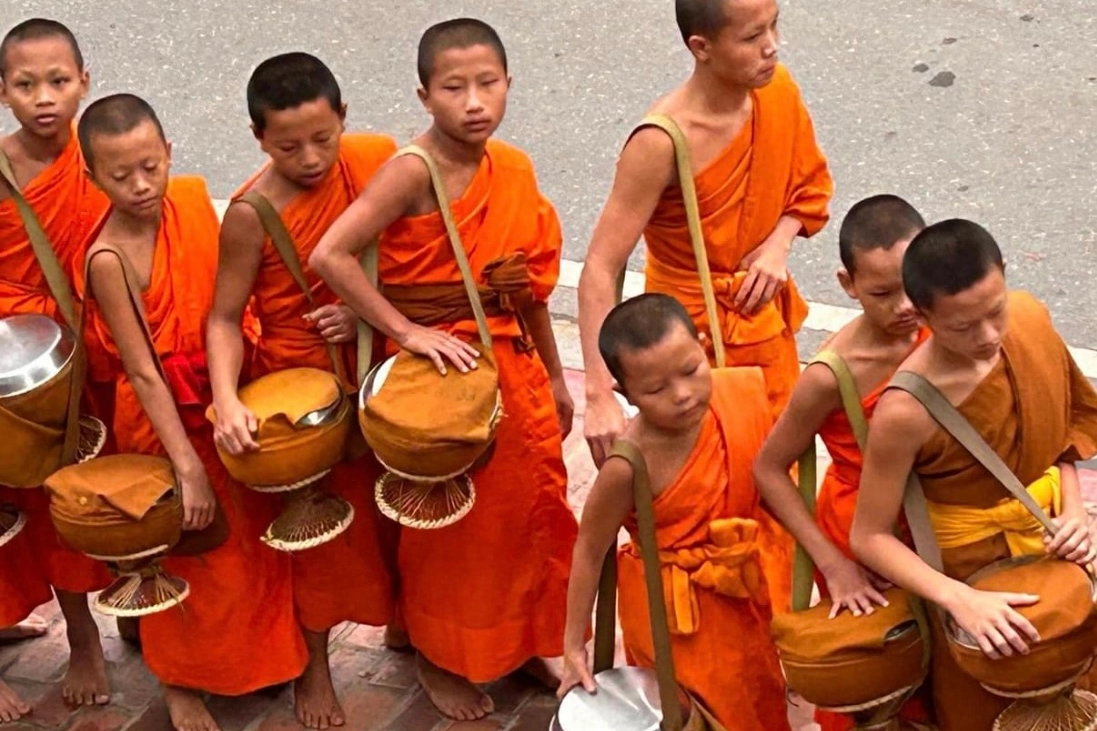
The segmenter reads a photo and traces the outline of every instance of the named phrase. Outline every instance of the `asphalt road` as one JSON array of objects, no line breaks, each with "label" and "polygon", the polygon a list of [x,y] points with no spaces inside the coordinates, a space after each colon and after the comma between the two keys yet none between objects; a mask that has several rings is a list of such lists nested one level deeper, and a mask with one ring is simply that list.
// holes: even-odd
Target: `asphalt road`
[{"label": "asphalt road", "polygon": [[[1058,324],[1072,345],[1097,345],[1097,212],[1097,15],[1087,0],[783,0],[784,58],[803,88],[838,185],[832,213],[838,219],[855,199],[878,192],[897,192],[918,205],[929,219],[968,216],[988,226],[1008,252],[1010,284],[1032,290],[1050,305]],[[176,149],[176,170],[206,174],[215,196],[226,197],[262,159],[247,125],[243,87],[252,68],[269,54],[298,49],[316,53],[334,68],[350,104],[350,127],[380,129],[406,141],[427,122],[415,96],[415,50],[420,32],[437,19],[473,14],[496,25],[509,49],[515,84],[501,135],[529,150],[565,224],[567,258],[580,259],[610,182],[617,150],[651,101],[687,75],[690,61],[674,26],[672,0],[433,0],[270,0],[5,0],[0,5],[0,29],[34,14],[58,18],[77,32],[91,65],[95,95],[126,90],[146,96],[160,112]],[[837,225],[832,225],[815,239],[798,243],[792,266],[810,300],[839,305],[847,303],[834,281]],[[574,304],[564,294],[560,306],[565,312]]]}]

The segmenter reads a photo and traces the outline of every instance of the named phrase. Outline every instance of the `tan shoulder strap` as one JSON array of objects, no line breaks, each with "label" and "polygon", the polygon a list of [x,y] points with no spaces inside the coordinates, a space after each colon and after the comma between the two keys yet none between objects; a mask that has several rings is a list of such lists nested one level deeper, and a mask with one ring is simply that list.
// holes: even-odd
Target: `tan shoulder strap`
[{"label": "tan shoulder strap", "polygon": [[1032,497],[1014,473],[978,433],[970,423],[948,400],[941,392],[922,376],[910,371],[904,371],[895,375],[889,386],[903,390],[914,396],[927,410],[932,417],[947,431],[1023,505],[1053,536],[1059,528]]},{"label": "tan shoulder strap", "polygon": [[[374,337],[374,329],[364,320],[359,318],[357,325],[357,385],[363,385],[372,364]],[[361,255],[360,261],[362,268],[370,282],[375,288],[380,289],[379,274],[379,241],[372,241]]]},{"label": "tan shoulder strap", "polygon": [[[656,535],[653,498],[646,462],[638,446],[628,440],[618,440],[613,446],[609,456],[625,459],[632,466],[634,499],[637,516],[640,548],[643,561],[653,645],[663,718],[661,731],[681,731],[684,727],[672,654]],[[616,574],[616,551],[611,549],[607,556],[600,585],[596,616],[595,673],[612,667],[615,625],[616,582],[608,578]]]},{"label": "tan shoulder strap", "polygon": [[18,185],[10,159],[0,149],[0,178],[9,188],[38,264],[42,271],[52,295],[69,327],[75,332],[81,331],[72,289],[50,241],[33,209],[23,195]]},{"label": "tan shoulder strap", "polygon": [[[257,191],[251,189],[237,199],[252,206],[258,215],[262,226],[289,272],[304,294],[310,306],[315,309],[315,299],[304,274],[301,262],[291,235],[277,211],[267,198]],[[347,381],[344,366],[336,348],[332,343],[325,342],[325,347],[333,368],[333,372],[343,381]]]},{"label": "tan shoulder strap", "polygon": [[417,145],[409,145],[398,151],[395,156],[413,155],[421,159],[428,169],[432,186],[454,254],[458,264],[478,329],[481,341],[488,349],[493,344],[476,282],[456,224],[453,217],[443,180],[435,162],[427,151]]},{"label": "tan shoulder strap", "polygon": [[644,117],[637,129],[651,126],[660,128],[670,136],[673,143],[678,177],[686,210],[689,233],[700,281],[712,338],[717,367],[725,367],[726,357],[720,320],[713,287],[711,273],[703,236],[698,200],[691,165],[689,148],[685,135],[675,121],[666,115],[657,114]]},{"label": "tan shoulder strap", "polygon": [[[867,441],[868,427],[860,397],[852,375],[843,359],[836,352],[824,350],[816,355],[808,365],[819,363],[827,366],[834,374],[838,382],[841,401],[859,447],[863,451]],[[792,608],[795,612],[809,608],[814,582],[814,565],[810,557],[801,545],[797,542],[793,568]],[[809,446],[801,456],[798,463],[798,488],[802,499],[809,512],[814,516],[815,510],[817,486],[817,453],[814,437]]]},{"label": "tan shoulder strap", "polygon": [[125,253],[117,247],[106,243],[96,243],[88,251],[85,258],[85,280],[90,296],[92,288],[90,274],[91,262],[97,256],[105,253],[114,255],[118,260],[122,269],[128,295],[134,315],[140,324],[143,332],[146,345],[158,372],[161,378],[171,392],[171,387],[156,349],[154,339],[146,315],[136,273]]},{"label": "tan shoulder strap", "polygon": [[816,363],[826,365],[832,372],[837,380],[842,406],[851,426],[857,444],[862,453],[866,447],[869,429],[862,402],[861,396],[858,390],[852,373],[843,359],[835,351],[825,350],[819,353],[810,361],[809,365]]}]

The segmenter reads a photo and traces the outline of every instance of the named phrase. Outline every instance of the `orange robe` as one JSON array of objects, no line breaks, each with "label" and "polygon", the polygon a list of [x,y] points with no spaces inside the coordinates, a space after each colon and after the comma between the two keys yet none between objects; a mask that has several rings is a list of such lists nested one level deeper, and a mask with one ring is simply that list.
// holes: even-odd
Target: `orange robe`
[{"label": "orange robe", "polygon": [[[816,520],[823,534],[850,559],[856,561],[849,542],[863,463],[863,457],[845,410],[840,408],[829,415],[819,431],[819,436],[826,446],[831,459],[818,494],[816,505]],[[823,731],[849,731],[854,725],[847,715],[818,711],[816,721]],[[927,703],[925,698],[920,697],[906,704],[901,717],[923,723],[928,723]],[[872,390],[861,402],[866,420],[870,422],[876,406],[887,385],[889,378]],[[820,573],[816,570],[816,583],[824,597],[828,595],[826,585]],[[924,329],[920,332],[915,349],[929,336],[929,330]]]},{"label": "orange robe", "polygon": [[[0,628],[23,620],[34,608],[52,597],[51,585],[65,591],[84,592],[100,590],[110,582],[110,576],[102,565],[64,547],[57,538],[48,513],[48,499],[42,490],[16,490],[0,487],[0,501],[16,504],[27,515],[28,523],[21,534],[0,549]],[[39,219],[66,273],[83,258],[83,245],[89,229],[106,208],[106,199],[88,180],[77,140],[74,133],[68,144],[57,158],[21,191]],[[42,313],[63,321],[32,249],[14,200],[9,198],[0,203],[0,317],[29,313]]]},{"label": "orange robe", "polygon": [[[734,299],[745,276],[741,262],[770,236],[782,216],[792,216],[802,224],[800,235],[809,237],[820,231],[829,219],[828,206],[834,188],[826,161],[815,140],[813,124],[796,85],[786,68],[780,65],[768,86],[752,91],[753,115],[733,141],[706,167],[694,174],[703,232],[721,323],[716,329],[725,346],[728,366],[761,366],[775,419],[784,407],[800,372],[795,337],[807,314],[807,306],[791,278],[786,288],[757,314],[746,318],[734,310]],[[701,331],[710,333],[681,190],[676,184],[666,189],[643,234],[647,247],[646,290],[670,294],[682,302]],[[793,541],[771,516],[760,509],[758,516],[764,530],[763,557],[776,608],[787,608],[790,602]]]},{"label": "orange robe", "polygon": [[[265,548],[258,537],[272,516],[266,500],[232,481],[220,461],[204,411],[212,399],[205,362],[204,330],[212,300],[217,263],[219,224],[202,178],[178,176],[169,183],[149,281],[143,300],[156,348],[170,380],[179,413],[193,445],[203,463],[230,528],[229,540],[203,556],[165,559],[165,569],[189,582],[192,593],[181,606],[142,618],[140,625],[144,658],[149,668],[163,683],[225,695],[239,695],[296,678],[306,665],[307,653],[293,610],[289,556]],[[101,354],[91,362],[108,367],[93,374],[97,380],[112,380],[116,386],[112,428],[121,452],[164,455],[164,451],[123,369],[115,343],[93,299],[87,302],[89,346]]]},{"label": "orange robe", "polygon": [[[1014,291],[1009,298],[1008,325],[1000,361],[958,408],[1024,485],[1032,483],[1052,464],[1090,459],[1097,453],[1097,393],[1071,358],[1045,307],[1028,293]],[[989,507],[1010,496],[1004,487],[943,429],[938,428],[918,452],[915,467],[928,500],[938,503],[982,507]],[[938,724],[941,731],[990,731],[995,718],[1010,702],[990,694],[955,666],[941,631],[935,632],[932,668],[932,688]],[[945,574],[962,581],[984,566],[1011,555],[1002,534],[959,548],[942,550]]]},{"label": "orange robe", "polygon": [[[295,604],[304,628],[321,632],[343,621],[382,626],[392,618],[393,598],[391,575],[383,560],[378,535],[380,518],[373,496],[373,486],[381,468],[370,453],[358,459],[335,467],[327,483],[331,490],[354,505],[355,517],[348,530],[334,540],[316,548],[293,554]],[[397,150],[393,139],[373,134],[343,134],[338,160],[322,184],[298,195],[279,212],[292,237],[317,306],[339,302],[338,297],[308,268],[307,259],[325,232],[359,194],[379,167]],[[292,367],[311,367],[329,371],[333,369],[324,341],[317,329],[302,318],[312,308],[269,239],[265,240],[260,268],[253,289],[253,311],[258,319],[261,334],[254,353],[252,377]],[[356,344],[352,342],[338,348],[346,375],[353,379],[356,373]],[[239,191],[238,196],[251,187],[260,172]]]},{"label": "orange robe", "polygon": [[[413,643],[431,662],[475,682],[487,682],[517,669],[532,656],[561,656],[568,574],[578,524],[567,501],[567,479],[560,432],[547,371],[537,353],[520,348],[520,327],[515,316],[489,317],[505,415],[497,431],[494,455],[487,465],[471,474],[478,495],[470,514],[454,525],[436,530],[402,529],[398,557],[401,587],[400,609]],[[561,233],[555,209],[538,189],[532,164],[524,153],[500,141],[490,140],[479,169],[465,193],[450,203],[476,278],[482,282],[485,264],[519,252],[525,253],[534,297],[545,302],[558,279]],[[394,221],[382,238],[379,267],[383,285],[431,285],[462,281],[439,212]],[[466,321],[449,324],[450,331],[474,337],[475,323]]]},{"label": "orange robe", "polygon": [[[656,529],[677,680],[703,701],[728,731],[788,730],[785,686],[776,651],[769,634],[772,612],[758,554],[758,544],[750,539],[759,498],[751,476],[752,464],[772,424],[761,373],[755,367],[714,370],[711,402],[695,446],[678,476],[654,499]],[[646,584],[634,518],[628,527],[632,541],[619,551],[619,611],[626,653],[631,663],[654,668]],[[734,556],[726,562],[706,558],[718,546]]]}]

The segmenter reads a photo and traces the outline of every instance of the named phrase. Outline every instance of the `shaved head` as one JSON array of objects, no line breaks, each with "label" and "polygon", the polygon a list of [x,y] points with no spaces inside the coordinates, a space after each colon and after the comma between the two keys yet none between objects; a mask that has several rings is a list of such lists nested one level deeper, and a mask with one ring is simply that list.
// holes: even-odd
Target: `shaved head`
[{"label": "shaved head", "polygon": [[677,23],[684,42],[688,44],[689,38],[695,36],[701,36],[712,40],[727,23],[726,4],[727,0],[676,0],[675,5]]},{"label": "shaved head", "polygon": [[652,347],[664,339],[676,323],[684,327],[693,337],[697,337],[697,330],[688,313],[679,301],[668,295],[657,293],[647,293],[620,303],[607,315],[599,334],[599,349],[608,369],[618,384],[624,386],[626,374],[622,365],[621,356],[623,352],[641,351]]},{"label": "shaved head", "polygon": [[98,100],[90,105],[80,119],[77,132],[80,145],[89,169],[94,167],[92,140],[96,135],[119,136],[132,131],[145,121],[151,122],[155,127],[161,139],[166,141],[162,126],[154,110],[146,101],[135,95],[122,93],[108,96]]},{"label": "shaved head", "polygon": [[925,221],[915,208],[904,199],[890,194],[882,194],[859,201],[850,210],[843,221],[839,233],[839,247],[842,264],[850,275],[855,274],[856,252],[878,249],[890,250],[899,242],[911,239],[925,228]]},{"label": "shaved head", "polygon": [[58,38],[66,42],[70,47],[78,70],[83,73],[84,67],[84,59],[74,35],[68,27],[55,20],[39,18],[32,18],[20,23],[9,30],[0,43],[0,79],[4,76],[7,70],[7,59],[8,53],[12,46],[22,42],[54,38]]},{"label": "shaved head", "polygon": [[976,285],[995,269],[1004,272],[1004,260],[999,246],[991,234],[982,226],[965,219],[951,219],[930,226],[917,235],[909,247],[903,259],[903,283],[908,297],[918,310],[931,311],[937,295],[955,295]]},{"label": "shaved head", "polygon": [[460,18],[436,24],[424,32],[419,45],[418,54],[418,74],[421,85],[424,89],[428,87],[438,54],[454,49],[464,49],[482,45],[493,49],[498,56],[505,73],[507,69],[507,54],[498,33],[488,24],[480,20],[469,18]]}]

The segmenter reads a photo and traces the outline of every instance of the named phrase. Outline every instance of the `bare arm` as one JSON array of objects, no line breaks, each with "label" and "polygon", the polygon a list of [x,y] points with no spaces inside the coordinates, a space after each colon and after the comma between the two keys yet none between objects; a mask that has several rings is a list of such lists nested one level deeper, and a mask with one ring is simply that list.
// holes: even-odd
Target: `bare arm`
[{"label": "bare arm", "polygon": [[635,248],[663,193],[675,175],[673,144],[668,136],[660,129],[648,128],[636,133],[621,153],[612,190],[592,235],[579,284],[579,323],[587,392],[586,434],[596,463],[603,462],[614,439],[624,427],[624,419],[613,396],[613,380],[599,352],[598,339],[602,324],[614,305],[617,278],[625,270],[629,256]]},{"label": "bare arm", "polygon": [[883,394],[875,411],[869,436],[851,539],[853,550],[863,562],[898,585],[944,608],[990,657],[1027,652],[1027,646],[1022,636],[1034,642],[1039,639],[1036,629],[1012,607],[1036,603],[1038,596],[981,592],[934,570],[892,533],[901,508],[907,477],[913,468],[917,453],[935,428],[931,418],[912,395],[894,390]]},{"label": "bare arm", "polygon": [[568,588],[567,616],[564,641],[565,663],[564,678],[557,694],[561,697],[572,687],[581,683],[588,692],[594,692],[596,688],[590,671],[585,639],[598,590],[600,574],[606,554],[616,542],[616,536],[633,506],[632,467],[623,459],[607,460],[597,478],[584,508],[577,541],[573,553],[572,565]]},{"label": "bare arm", "polygon": [[832,601],[832,617],[846,606],[857,616],[873,612],[873,603],[886,604],[886,600],[872,585],[868,576],[842,553],[823,533],[807,508],[797,486],[791,478],[789,469],[812,443],[827,417],[841,406],[836,377],[826,366],[817,364],[806,369],[797,383],[787,407],[764,444],[754,463],[754,478],[760,494],[768,507],[807,552],[826,580],[829,595]]},{"label": "bare arm", "polygon": [[422,192],[429,189],[429,175],[422,161],[412,156],[395,157],[385,164],[358,197],[326,232],[309,258],[309,264],[357,315],[403,348],[431,358],[442,373],[446,372],[443,357],[463,371],[475,366],[476,352],[472,347],[449,334],[415,325],[396,309],[371,283],[358,262],[362,252],[378,238],[385,228],[404,215]]},{"label": "bare arm", "polygon": [[567,387],[563,368],[559,355],[547,303],[535,301],[523,313],[536,349],[549,374],[562,435],[565,439],[571,431],[574,414],[574,404]]},{"label": "bare arm", "polygon": [[143,329],[130,301],[121,263],[113,254],[102,252],[92,258],[89,270],[89,286],[119,351],[125,373],[158,438],[166,451],[182,487],[184,508],[184,530],[203,529],[212,522],[216,503],[203,465],[188,438],[169,388],[163,379],[147,343]]},{"label": "bare arm", "polygon": [[1048,552],[1063,559],[1087,566],[1097,558],[1097,549],[1095,549],[1089,527],[1089,519],[1084,507],[1079,479],[1076,467],[1073,463],[1059,463],[1058,466],[1061,478],[1061,513],[1053,521],[1060,527],[1054,536],[1046,535],[1045,540]]},{"label": "bare arm", "polygon": [[215,293],[207,328],[207,347],[210,375],[217,421],[215,438],[222,447],[235,454],[259,448],[253,437],[258,427],[257,419],[239,400],[237,393],[244,355],[242,328],[243,315],[260,267],[265,235],[257,214],[250,205],[234,203],[227,210],[221,227],[218,270]]}]

